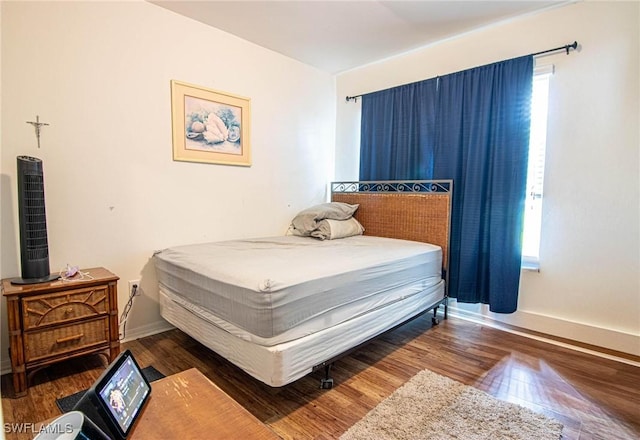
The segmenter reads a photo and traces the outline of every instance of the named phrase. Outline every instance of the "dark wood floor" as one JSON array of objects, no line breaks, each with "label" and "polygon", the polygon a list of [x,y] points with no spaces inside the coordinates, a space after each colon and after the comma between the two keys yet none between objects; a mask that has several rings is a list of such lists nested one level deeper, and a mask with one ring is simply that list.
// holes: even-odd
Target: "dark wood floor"
[{"label": "dark wood floor", "polygon": [[[373,342],[336,363],[333,374],[336,385],[332,390],[319,390],[321,371],[281,388],[271,388],[252,378],[178,330],[174,330],[123,344],[132,351],[142,366],[152,365],[167,376],[195,366],[284,439],[325,439],[336,438],[420,370],[428,369],[485,391],[501,399],[517,403],[555,418],[564,424],[563,439],[636,439],[640,437],[640,368],[527,338],[452,317],[432,328],[429,316],[425,316]],[[55,365],[34,374],[28,396],[18,399],[9,398],[12,392],[10,375],[2,376],[2,402],[7,440],[33,438],[31,434],[23,435],[7,432],[11,423],[33,423],[58,416],[55,399],[86,388],[100,375],[105,364],[101,356],[91,356],[84,359]]]}]

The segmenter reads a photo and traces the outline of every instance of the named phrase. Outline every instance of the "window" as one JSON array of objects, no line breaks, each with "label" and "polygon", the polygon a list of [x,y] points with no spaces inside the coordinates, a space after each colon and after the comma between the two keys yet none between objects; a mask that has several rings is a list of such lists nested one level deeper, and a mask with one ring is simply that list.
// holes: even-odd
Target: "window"
[{"label": "window", "polygon": [[536,69],[533,80],[530,141],[529,150],[527,180],[527,189],[525,209],[522,256],[522,269],[539,270],[539,253],[541,232],[542,214],[543,189],[547,126],[549,81],[553,70],[553,65],[543,69]]}]

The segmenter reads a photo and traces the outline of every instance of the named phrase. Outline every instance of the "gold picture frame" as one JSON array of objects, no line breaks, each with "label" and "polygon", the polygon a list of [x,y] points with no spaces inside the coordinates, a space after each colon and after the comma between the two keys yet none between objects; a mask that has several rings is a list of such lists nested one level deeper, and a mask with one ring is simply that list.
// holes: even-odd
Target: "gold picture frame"
[{"label": "gold picture frame", "polygon": [[173,148],[173,160],[243,166],[251,166],[250,132],[249,128],[250,118],[250,100],[251,99],[178,81],[172,79],[171,86]]}]

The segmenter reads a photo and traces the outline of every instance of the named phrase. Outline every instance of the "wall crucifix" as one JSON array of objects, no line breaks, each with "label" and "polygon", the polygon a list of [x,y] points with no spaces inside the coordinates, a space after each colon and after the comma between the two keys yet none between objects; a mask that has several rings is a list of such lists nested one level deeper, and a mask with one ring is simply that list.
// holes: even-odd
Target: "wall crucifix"
[{"label": "wall crucifix", "polygon": [[31,124],[34,126],[36,135],[38,148],[40,148],[40,137],[41,127],[51,125],[48,123],[41,122],[39,121],[39,117],[38,114],[36,117],[36,121],[25,121],[29,124]]}]

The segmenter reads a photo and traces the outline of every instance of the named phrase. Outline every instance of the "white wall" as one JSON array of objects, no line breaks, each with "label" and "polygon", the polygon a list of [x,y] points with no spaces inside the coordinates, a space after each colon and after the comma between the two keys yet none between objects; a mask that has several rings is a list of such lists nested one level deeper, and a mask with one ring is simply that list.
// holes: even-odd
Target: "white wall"
[{"label": "white wall", "polygon": [[538,64],[554,64],[556,68],[551,84],[540,273],[523,271],[518,312],[511,315],[492,314],[483,306],[457,305],[464,311],[530,329],[634,354],[640,355],[640,259],[639,104],[640,4],[636,2],[582,2],[550,10],[469,34],[432,46],[344,73],[337,77],[336,180],[354,180],[358,179],[359,118],[360,104],[345,103],[344,97],[383,89],[563,45],[577,40],[581,46],[579,51],[568,56],[564,53],[537,59]]},{"label": "white wall", "polygon": [[[152,333],[168,326],[159,316],[155,272],[150,261],[153,251],[176,244],[282,234],[296,211],[325,200],[326,183],[333,176],[335,131],[335,80],[331,75],[149,3],[137,2],[2,2],[2,110],[0,272],[2,278],[20,276],[16,189],[16,155],[31,155],[43,159],[51,270],[56,272],[69,263],[83,267],[104,266],[119,276],[119,304],[121,312],[128,297],[128,280],[141,279],[143,295],[136,298],[127,327],[127,339]],[[239,167],[172,161],[170,86],[172,78],[251,98],[252,167]],[[1,301],[2,367],[7,367],[6,303]],[[25,123],[38,116],[50,125],[42,128],[42,148],[37,150],[33,127]]]}]

